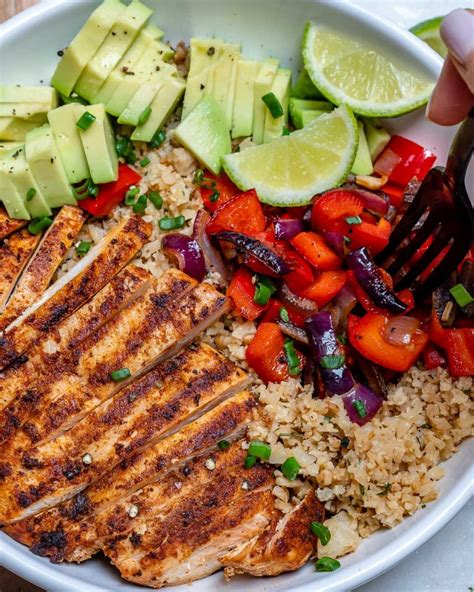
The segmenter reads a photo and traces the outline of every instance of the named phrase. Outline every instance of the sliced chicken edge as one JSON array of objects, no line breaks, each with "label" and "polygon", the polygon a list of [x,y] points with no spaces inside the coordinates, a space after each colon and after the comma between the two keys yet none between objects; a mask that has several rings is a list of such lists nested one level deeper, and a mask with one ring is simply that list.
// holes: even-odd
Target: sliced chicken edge
[{"label": "sliced chicken edge", "polygon": [[26,226],[27,222],[26,220],[21,220],[10,218],[7,213],[4,207],[0,203],[0,240],[3,240],[14,232]]}]

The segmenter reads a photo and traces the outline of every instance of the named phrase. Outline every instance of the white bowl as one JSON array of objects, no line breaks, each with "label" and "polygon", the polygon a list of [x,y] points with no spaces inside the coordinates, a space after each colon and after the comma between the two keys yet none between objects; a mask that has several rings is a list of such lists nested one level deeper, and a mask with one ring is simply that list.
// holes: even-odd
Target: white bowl
[{"label": "white bowl", "polygon": [[[342,0],[206,0],[143,0],[157,11],[154,17],[172,42],[187,40],[193,35],[214,35],[243,43],[244,53],[255,58],[274,56],[296,71],[300,66],[300,38],[305,22],[310,18],[319,19],[353,35],[371,39],[386,48],[397,60],[406,61],[426,75],[437,77],[442,63],[437,55],[414,36],[392,24]],[[318,574],[311,563],[298,571],[275,578],[262,579],[238,577],[225,585],[222,572],[194,583],[192,591],[260,592],[265,591],[316,591],[323,592],[349,590],[379,575],[401,560],[432,536],[461,509],[471,495],[474,442],[465,442],[455,456],[443,465],[447,474],[439,484],[440,498],[392,530],[379,531],[364,542],[356,552],[342,559],[339,571],[327,574]],[[0,82],[37,84],[49,81],[57,59],[56,52],[66,46],[98,1],[55,0],[44,2],[0,26]],[[25,547],[0,533],[0,564],[26,579],[51,591],[66,592],[88,592],[103,590],[139,590],[138,586],[126,583],[106,561],[97,558],[80,565],[53,565],[46,559],[35,556]],[[438,163],[444,163],[452,132],[425,122],[422,110],[389,123],[390,127],[417,141],[438,154]],[[174,591],[189,591],[189,586],[179,586]]]}]

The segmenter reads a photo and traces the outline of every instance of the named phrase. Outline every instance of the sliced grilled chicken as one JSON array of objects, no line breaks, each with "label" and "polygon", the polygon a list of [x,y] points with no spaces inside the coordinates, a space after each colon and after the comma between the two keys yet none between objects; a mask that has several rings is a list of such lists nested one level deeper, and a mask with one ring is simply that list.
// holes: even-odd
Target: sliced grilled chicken
[{"label": "sliced grilled chicken", "polygon": [[47,288],[53,276],[80,230],[86,218],[85,212],[76,207],[64,206],[56,216],[53,223],[43,237],[35,252],[30,259],[16,285],[14,291],[0,316],[0,331],[2,331],[40,297]]},{"label": "sliced grilled chicken", "polygon": [[67,353],[76,349],[78,345],[135,300],[150,286],[151,273],[133,265],[129,265],[116,276],[88,302],[69,317],[65,319],[53,330],[39,339],[19,363],[9,367],[0,376],[0,442],[10,435],[12,430],[18,429],[31,412],[35,410],[39,395],[39,388],[50,380],[51,370]]},{"label": "sliced grilled chicken", "polygon": [[244,387],[248,381],[245,373],[208,346],[203,345],[197,349],[186,349],[179,355],[163,364],[97,408],[69,431],[54,440],[32,449],[23,454],[20,463],[13,458],[9,464],[10,476],[4,488],[8,495],[9,483],[13,484],[11,495],[19,488],[25,491],[38,491],[34,498],[35,506],[49,507],[76,494],[124,459],[148,445],[155,443],[213,405]]},{"label": "sliced grilled chicken", "polygon": [[2,205],[0,205],[0,240],[2,240],[14,232],[24,227],[28,222],[24,220],[18,220],[10,218]]},{"label": "sliced grilled chicken", "polygon": [[50,557],[55,561],[84,561],[99,550],[101,538],[110,536],[105,525],[112,521],[122,502],[126,502],[134,493],[151,483],[161,480],[170,472],[181,468],[184,475],[189,471],[187,462],[194,457],[214,449],[217,443],[223,439],[231,440],[242,435],[255,412],[257,404],[255,398],[248,392],[244,391],[223,402],[176,433],[124,461],[78,495],[52,509],[32,518],[26,519],[8,527],[7,532],[16,539],[31,546],[39,554]]},{"label": "sliced grilled chicken", "polygon": [[144,221],[141,216],[131,216],[106,235],[102,241],[97,245],[73,268],[45,292],[42,297],[31,306],[10,325],[0,339],[0,369],[4,368],[30,348],[41,335],[49,332],[86,302],[103,287],[132,259],[145,243],[151,234],[151,225]]},{"label": "sliced grilled chicken", "polygon": [[304,565],[309,558],[316,552],[316,541],[310,531],[310,525],[312,521],[324,522],[324,507],[316,498],[312,489],[305,497],[291,512],[284,516],[275,508],[270,525],[256,537],[247,540],[219,559],[220,563],[226,567],[226,572],[230,575],[246,573],[256,576],[275,576],[287,571],[293,571]]},{"label": "sliced grilled chicken", "polygon": [[41,236],[30,234],[26,228],[13,234],[0,245],[0,311],[2,311],[21,273],[32,255],[40,240]]}]

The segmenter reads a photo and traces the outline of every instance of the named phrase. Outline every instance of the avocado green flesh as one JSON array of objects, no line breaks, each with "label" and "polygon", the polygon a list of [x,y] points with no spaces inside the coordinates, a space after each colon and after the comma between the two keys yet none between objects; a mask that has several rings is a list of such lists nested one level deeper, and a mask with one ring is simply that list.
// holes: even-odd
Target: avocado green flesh
[{"label": "avocado green flesh", "polygon": [[12,142],[6,141],[0,141],[0,158],[5,156],[10,152],[15,149],[23,145],[23,142],[11,141]]},{"label": "avocado green flesh", "polygon": [[0,140],[11,141],[24,141],[28,133],[36,128],[40,125],[38,122],[22,120],[10,117],[0,117]]},{"label": "avocado green flesh", "polygon": [[58,102],[56,90],[52,87],[46,86],[31,86],[11,84],[12,85],[0,85],[0,103],[45,103],[51,106],[48,108],[55,108]]},{"label": "avocado green flesh", "polygon": [[284,128],[287,124],[288,118],[289,95],[291,82],[291,70],[285,69],[279,69],[276,74],[274,82],[271,91],[279,102],[283,109],[283,115],[275,119],[268,108],[266,108],[263,143],[266,143],[278,137],[282,136]]},{"label": "avocado green flesh", "polygon": [[359,139],[358,148],[351,172],[356,175],[370,175],[373,171],[373,166],[369,151],[367,140],[365,135],[363,122],[359,121],[358,123]]},{"label": "avocado green flesh", "polygon": [[271,58],[264,61],[257,76],[254,87],[253,129],[253,141],[257,144],[263,143],[264,135],[265,117],[267,108],[261,98],[271,90],[279,65],[279,61]]},{"label": "avocado green flesh", "polygon": [[233,111],[232,130],[232,138],[248,137],[252,134],[253,124],[254,86],[259,66],[257,61],[240,59],[237,66],[237,78],[235,92]]},{"label": "avocado green flesh", "polygon": [[0,161],[0,200],[4,205],[9,217],[16,219],[29,220],[31,217],[25,204],[26,199],[23,199],[13,183],[11,179],[12,175],[10,171],[11,166],[8,165],[8,159],[5,158]]},{"label": "avocado green flesh", "polygon": [[291,96],[296,98],[305,99],[324,99],[324,97],[311,80],[305,68],[303,68],[296,83],[291,90]]},{"label": "avocado green flesh", "polygon": [[326,101],[308,100],[298,99],[292,97],[289,101],[289,109],[290,117],[294,127],[297,129],[302,129],[308,123],[325,112],[331,112],[335,107],[330,103]]},{"label": "avocado green flesh", "polygon": [[370,119],[364,118],[365,135],[367,140],[368,148],[372,163],[376,160],[388,143],[391,137],[389,133],[382,127],[377,119]]},{"label": "avocado green flesh", "polygon": [[220,52],[219,58],[214,67],[213,76],[212,87],[208,86],[207,92],[213,96],[222,109],[228,129],[232,129],[232,117],[237,74],[237,66],[240,55],[241,46],[238,44],[224,44]]},{"label": "avocado green flesh", "polygon": [[158,80],[156,81],[149,81],[143,84],[131,99],[124,110],[118,118],[118,123],[137,126],[142,116],[151,105],[152,101],[165,83],[167,82],[163,80]]}]

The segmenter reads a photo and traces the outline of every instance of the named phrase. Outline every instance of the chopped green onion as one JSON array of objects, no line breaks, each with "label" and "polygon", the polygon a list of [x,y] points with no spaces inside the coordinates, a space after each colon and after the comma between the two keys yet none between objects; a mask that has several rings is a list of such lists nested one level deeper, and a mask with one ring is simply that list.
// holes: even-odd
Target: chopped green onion
[{"label": "chopped green onion", "polygon": [[321,557],[316,561],[315,568],[317,572],[330,572],[334,571],[342,566],[339,561],[335,559],[328,557]]},{"label": "chopped green onion", "polygon": [[388,494],[388,493],[391,489],[391,483],[387,483],[380,492],[377,493],[378,496],[384,496]]},{"label": "chopped green onion", "polygon": [[76,246],[75,250],[76,254],[81,257],[87,254],[92,246],[92,242],[88,241],[82,241]]},{"label": "chopped green onion", "polygon": [[359,485],[359,489],[360,493],[362,496],[365,495],[365,491],[366,491],[364,486],[360,484]]},{"label": "chopped green onion", "polygon": [[285,126],[283,127],[282,136],[289,136],[290,134],[290,129],[289,131],[288,127]]},{"label": "chopped green onion", "polygon": [[137,186],[133,185],[131,185],[126,193],[124,203],[129,206],[130,206],[134,205],[135,201],[135,197],[139,194],[140,190]]},{"label": "chopped green onion", "polygon": [[163,199],[159,192],[155,191],[152,191],[148,193],[148,197],[151,202],[155,207],[155,208],[159,210],[162,208],[163,204]]},{"label": "chopped green onion", "polygon": [[44,229],[49,227],[53,222],[51,218],[47,217],[41,217],[33,219],[28,226],[28,230],[31,234],[35,235],[40,233]]},{"label": "chopped green onion", "polygon": [[36,194],[37,193],[35,188],[33,187],[31,187],[27,192],[26,197],[26,201],[29,202],[33,199]]},{"label": "chopped green onion", "polygon": [[348,343],[348,340],[346,336],[341,334],[337,336],[338,341],[342,344],[345,345]]},{"label": "chopped green onion", "polygon": [[279,311],[279,315],[281,320],[287,323],[289,322],[289,315],[287,310],[283,307],[281,307]]},{"label": "chopped green onion", "polygon": [[311,522],[310,527],[311,532],[314,536],[318,537],[319,540],[323,546],[327,545],[331,538],[331,534],[328,528],[319,522]]},{"label": "chopped green onion", "polygon": [[252,441],[249,445],[248,451],[248,455],[253,456],[259,458],[263,460],[269,460],[271,453],[271,449],[270,445],[260,441]]},{"label": "chopped green onion", "polygon": [[152,112],[152,110],[150,106],[147,106],[140,116],[138,122],[139,125],[142,125],[147,122]]},{"label": "chopped green onion", "polygon": [[133,206],[132,208],[134,213],[137,214],[142,214],[145,212],[147,205],[148,199],[146,195],[141,195]]},{"label": "chopped green onion", "polygon": [[76,123],[76,126],[83,130],[87,130],[93,124],[96,119],[96,117],[88,111],[87,111],[83,113],[83,114]]},{"label": "chopped green onion", "polygon": [[213,192],[209,197],[210,202],[214,203],[215,202],[219,199],[220,195],[220,192],[216,190],[216,191]]},{"label": "chopped green onion", "polygon": [[100,190],[98,185],[96,185],[91,179],[88,184],[87,192],[90,197],[95,198],[98,196]]},{"label": "chopped green onion", "polygon": [[265,306],[268,302],[273,293],[275,293],[277,289],[274,283],[267,277],[262,275],[263,276],[257,276],[258,279],[255,285],[255,290],[253,299],[256,303],[260,305]]},{"label": "chopped green onion", "polygon": [[452,296],[456,302],[461,308],[470,304],[474,301],[474,299],[466,288],[460,283],[458,283],[449,290]]},{"label": "chopped green onion", "polygon": [[348,216],[350,217],[346,217],[345,220],[349,225],[359,225],[362,223],[362,219],[358,216]]},{"label": "chopped green onion", "polygon": [[173,218],[169,217],[165,217],[159,220],[158,225],[161,230],[172,230],[182,228],[185,223],[185,217],[181,215]]},{"label": "chopped green onion", "polygon": [[258,459],[254,456],[249,455],[245,458],[244,462],[244,466],[246,469],[250,469],[251,468],[256,464],[257,460]]},{"label": "chopped green onion", "polygon": [[352,405],[357,414],[360,418],[364,418],[367,414],[367,410],[365,405],[363,401],[359,400],[352,401]]},{"label": "chopped green onion", "polygon": [[145,167],[149,165],[151,161],[150,160],[146,155],[140,162],[140,166]]},{"label": "chopped green onion", "polygon": [[281,470],[284,476],[289,480],[295,480],[298,474],[301,467],[297,460],[293,457],[290,457],[285,460],[281,467]]},{"label": "chopped green onion", "polygon": [[131,371],[127,368],[123,368],[118,370],[113,371],[110,375],[111,379],[115,382],[120,382],[130,377],[131,375]]},{"label": "chopped green onion", "polygon": [[321,367],[327,369],[338,369],[344,364],[345,360],[345,356],[340,354],[336,355],[331,355],[323,356],[320,361]]},{"label": "chopped green onion", "polygon": [[348,447],[350,443],[350,439],[347,437],[343,437],[340,442],[341,448],[346,448]]},{"label": "chopped green onion", "polygon": [[265,104],[269,110],[271,114],[274,119],[284,116],[284,111],[282,106],[280,102],[273,92],[270,92],[262,96],[262,100]]},{"label": "chopped green onion", "polygon": [[226,440],[222,440],[218,442],[217,445],[220,450],[226,450],[230,447],[230,443]]},{"label": "chopped green onion", "polygon": [[351,238],[347,236],[344,236],[343,239],[345,244],[350,244],[351,242]]},{"label": "chopped green onion", "polygon": [[150,147],[153,148],[157,148],[165,141],[166,137],[165,131],[161,130],[157,132],[156,132],[151,141],[150,142]]},{"label": "chopped green onion", "polygon": [[289,338],[286,338],[284,345],[284,349],[288,366],[290,376],[298,376],[301,372],[301,366],[299,358],[294,347],[293,341]]}]

